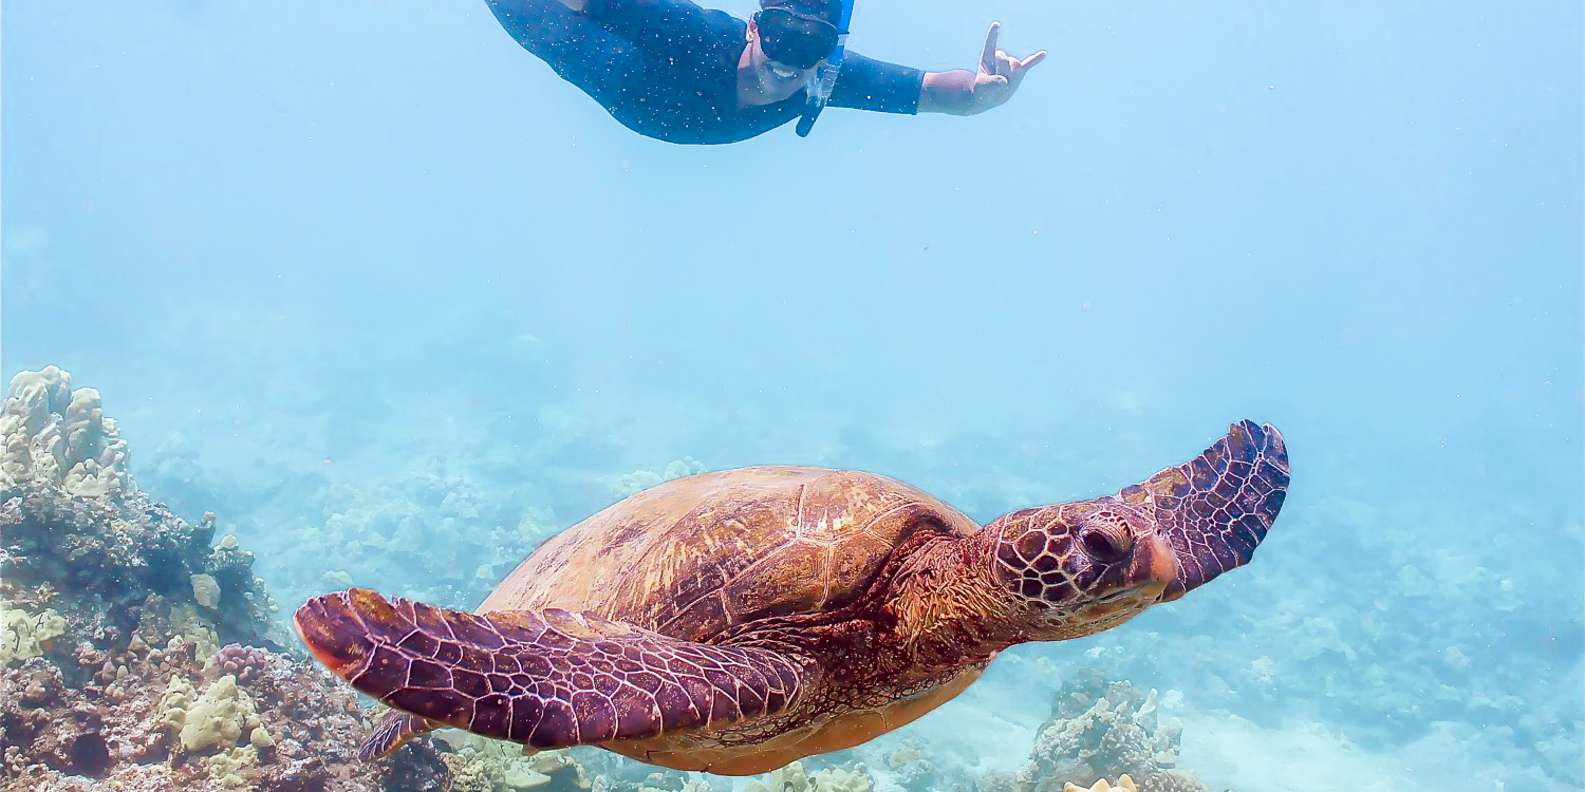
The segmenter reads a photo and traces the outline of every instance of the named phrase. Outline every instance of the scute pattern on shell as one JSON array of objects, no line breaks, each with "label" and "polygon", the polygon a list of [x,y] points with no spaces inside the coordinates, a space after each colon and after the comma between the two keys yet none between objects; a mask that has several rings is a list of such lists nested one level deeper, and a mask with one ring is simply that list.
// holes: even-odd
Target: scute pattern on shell
[{"label": "scute pattern on shell", "polygon": [[861,472],[789,467],[764,467],[711,473],[674,480],[636,495],[576,525],[539,548],[499,585],[478,611],[530,610],[555,607],[586,612],[682,639],[706,641],[734,625],[763,618],[822,612],[853,601],[884,563],[893,547],[917,529],[969,535],[979,528],[972,520],[923,492],[886,477]]}]

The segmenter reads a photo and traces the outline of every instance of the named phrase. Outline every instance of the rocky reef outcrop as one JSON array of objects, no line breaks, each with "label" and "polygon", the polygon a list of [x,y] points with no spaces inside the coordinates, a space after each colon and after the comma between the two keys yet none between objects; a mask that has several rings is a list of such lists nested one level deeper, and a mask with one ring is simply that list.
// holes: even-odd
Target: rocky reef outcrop
[{"label": "rocky reef outcrop", "polygon": [[274,606],[252,569],[253,557],[231,536],[214,541],[218,521],[210,514],[192,525],[140,491],[128,467],[129,449],[92,388],[72,389],[69,374],[52,367],[15,376],[0,416],[0,607],[0,773],[6,789],[69,790],[273,789],[278,790],[439,790],[448,785],[451,772],[428,742],[407,750],[392,763],[360,764],[354,750],[370,724],[355,695],[315,665],[286,651],[290,644],[273,618]]}]

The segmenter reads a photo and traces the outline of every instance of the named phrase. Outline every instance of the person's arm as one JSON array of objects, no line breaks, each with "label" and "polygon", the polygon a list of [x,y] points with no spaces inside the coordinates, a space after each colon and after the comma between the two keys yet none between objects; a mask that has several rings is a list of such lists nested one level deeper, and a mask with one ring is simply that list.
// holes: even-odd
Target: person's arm
[{"label": "person's arm", "polygon": [[959,115],[973,115],[995,107],[1007,101],[1017,89],[1028,70],[1045,59],[1046,53],[1043,49],[1021,60],[997,48],[1000,23],[992,23],[976,71],[959,70],[924,73],[917,104],[917,112],[935,112]]},{"label": "person's arm", "polygon": [[912,114],[918,111],[922,83],[925,75],[923,71],[866,57],[856,52],[848,51],[844,57],[838,77],[827,102],[829,106],[850,108],[881,112]]}]

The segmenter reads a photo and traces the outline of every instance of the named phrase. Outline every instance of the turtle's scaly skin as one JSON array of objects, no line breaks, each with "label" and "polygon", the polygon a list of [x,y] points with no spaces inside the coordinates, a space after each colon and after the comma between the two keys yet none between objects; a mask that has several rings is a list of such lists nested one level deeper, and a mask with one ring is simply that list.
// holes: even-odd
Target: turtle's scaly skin
[{"label": "turtle's scaly skin", "polygon": [[386,753],[412,734],[443,724],[543,748],[589,743],[664,766],[729,774],[765,772],[802,757],[856,745],[917,718],[962,691],[1000,650],[1023,641],[1077,638],[1117,625],[1156,602],[1173,599],[1249,559],[1279,511],[1288,483],[1287,455],[1277,431],[1245,421],[1196,459],[1108,497],[1013,512],[982,528],[961,513],[900,482],[871,474],[806,468],[753,468],[679,479],[633,496],[546,542],[501,583],[474,615],[356,590],[313,598],[296,613],[296,628],[319,659],[358,688],[397,708],[365,746],[369,754]]},{"label": "turtle's scaly skin", "polygon": [[[799,669],[783,655],[751,647],[715,646],[671,639],[621,623],[557,609],[495,613],[478,616],[399,599],[390,602],[369,590],[353,589],[340,600],[320,599],[316,628],[365,634],[372,642],[372,657],[357,651],[341,656],[319,656],[338,673],[357,672],[359,688],[397,708],[432,709],[436,689],[453,708],[434,719],[449,723],[461,723],[477,733],[517,741],[539,748],[603,742],[741,720],[780,710],[798,694]],[[672,674],[650,693],[624,688],[625,675],[638,672],[640,665],[694,672]],[[623,707],[626,696],[701,704],[697,706]],[[733,696],[715,695],[720,688],[735,689]]]}]

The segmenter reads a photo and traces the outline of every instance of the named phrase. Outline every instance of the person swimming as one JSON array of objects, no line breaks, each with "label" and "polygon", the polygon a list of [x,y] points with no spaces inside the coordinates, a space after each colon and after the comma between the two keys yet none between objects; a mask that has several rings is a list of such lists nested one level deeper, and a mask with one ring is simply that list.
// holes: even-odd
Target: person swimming
[{"label": "person swimming", "polygon": [[[836,50],[842,18],[842,0],[760,0],[761,9],[747,21],[682,0],[486,0],[501,25],[521,45],[602,105],[619,123],[642,135],[679,144],[723,144],[744,141],[804,115],[807,91],[818,68]],[[1004,103],[1016,91],[1027,71],[1045,58],[1043,50],[1021,59],[997,48],[999,24],[992,23],[976,70],[929,72],[845,52],[827,105],[888,113],[911,114],[926,112],[973,115]]]}]

